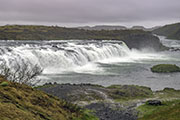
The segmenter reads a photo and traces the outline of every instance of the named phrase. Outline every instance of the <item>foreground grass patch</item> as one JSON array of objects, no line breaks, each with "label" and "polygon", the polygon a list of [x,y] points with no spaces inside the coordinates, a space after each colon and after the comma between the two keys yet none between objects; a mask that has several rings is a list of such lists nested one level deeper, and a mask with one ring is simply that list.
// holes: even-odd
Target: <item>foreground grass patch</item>
[{"label": "foreground grass patch", "polygon": [[47,94],[34,88],[28,86],[24,84],[20,84],[12,82],[7,81],[0,77],[0,120],[97,120],[97,118],[91,114],[92,113],[88,111],[83,109],[78,106],[63,100],[60,100],[56,97]]},{"label": "foreground grass patch", "polygon": [[139,120],[179,120],[180,118],[180,100],[175,100],[171,101],[165,101],[161,103],[164,105],[156,106],[148,105],[146,104],[138,107],[137,109],[139,112]]}]

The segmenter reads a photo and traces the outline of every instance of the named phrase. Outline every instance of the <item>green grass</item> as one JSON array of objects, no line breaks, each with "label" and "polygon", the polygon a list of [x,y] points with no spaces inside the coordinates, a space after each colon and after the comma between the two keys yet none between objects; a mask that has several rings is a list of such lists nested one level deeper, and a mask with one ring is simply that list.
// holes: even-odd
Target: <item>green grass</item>
[{"label": "green grass", "polygon": [[155,94],[156,99],[158,97],[160,99],[166,99],[164,100],[169,99],[180,99],[180,90],[176,90],[172,88],[165,88],[164,90],[156,91]]},{"label": "green grass", "polygon": [[24,84],[20,84],[12,82],[10,82],[1,77],[0,78],[0,83],[8,83],[8,86],[5,87],[0,85],[0,120],[51,120],[70,120],[74,119],[81,120],[96,120],[94,116],[90,113],[76,105],[73,104],[62,100],[60,100],[56,97],[47,94],[34,88],[28,86]]},{"label": "green grass", "polygon": [[1,86],[5,87],[8,86],[8,82],[4,81],[5,82],[0,83],[0,87]]},{"label": "green grass", "polygon": [[134,85],[113,85],[108,87],[109,90],[108,95],[112,98],[117,101],[121,101],[126,100],[124,101],[130,100],[141,99],[146,98],[153,97],[153,93],[151,89],[147,87]]},{"label": "green grass", "polygon": [[172,64],[158,64],[160,65],[156,65],[151,68],[152,73],[153,72],[162,73],[167,73],[176,72],[180,72],[180,67],[177,66]]},{"label": "green grass", "polygon": [[148,105],[146,104],[139,107],[137,109],[139,112],[139,119],[137,120],[179,120],[180,118],[180,100],[175,100],[171,101],[167,101],[161,102],[164,104],[161,106],[154,106]]}]

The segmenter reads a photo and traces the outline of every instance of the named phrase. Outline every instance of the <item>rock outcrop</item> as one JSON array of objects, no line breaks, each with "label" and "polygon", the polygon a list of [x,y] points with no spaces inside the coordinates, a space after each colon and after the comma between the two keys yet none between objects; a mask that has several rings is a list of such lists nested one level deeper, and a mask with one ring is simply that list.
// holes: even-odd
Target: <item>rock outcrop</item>
[{"label": "rock outcrop", "polygon": [[130,34],[130,35],[125,37],[123,40],[127,45],[129,48],[134,48],[139,49],[148,48],[156,50],[164,50],[168,48],[164,46],[163,46],[158,37],[154,36],[151,34]]}]

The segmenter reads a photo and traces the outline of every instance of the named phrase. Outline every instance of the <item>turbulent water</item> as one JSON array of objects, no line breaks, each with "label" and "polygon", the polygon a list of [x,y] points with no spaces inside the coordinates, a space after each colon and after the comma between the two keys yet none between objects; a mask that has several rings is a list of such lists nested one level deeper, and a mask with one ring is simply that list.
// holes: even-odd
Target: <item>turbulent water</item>
[{"label": "turbulent water", "polygon": [[[166,74],[158,74],[150,72],[150,67],[156,64],[163,63],[170,63],[180,65],[180,51],[171,51],[157,52],[150,50],[144,49],[140,51],[134,49],[130,50],[124,42],[118,41],[105,41],[107,40],[100,41],[90,40],[92,41],[84,40],[71,40],[65,41],[59,41],[0,41],[0,53],[1,59],[6,61],[11,68],[16,64],[28,63],[30,66],[37,65],[41,68],[43,68],[43,74],[39,77],[42,79],[40,85],[46,82],[69,83],[88,83],[105,85],[106,86],[114,84],[132,84],[148,86],[152,88],[153,90],[162,89],[165,87],[172,87],[180,90],[180,73]],[[180,42],[175,40],[168,40],[163,37],[160,38],[163,44],[169,47],[180,48]]]}]

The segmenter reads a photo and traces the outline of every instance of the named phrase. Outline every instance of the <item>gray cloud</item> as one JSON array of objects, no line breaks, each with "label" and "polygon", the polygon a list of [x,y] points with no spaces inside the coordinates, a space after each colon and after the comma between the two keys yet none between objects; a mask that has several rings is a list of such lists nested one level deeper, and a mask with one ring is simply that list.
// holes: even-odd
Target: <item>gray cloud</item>
[{"label": "gray cloud", "polygon": [[23,22],[24,23],[48,23],[53,24],[53,23],[66,25],[71,24],[105,24],[103,23],[110,24],[137,24],[142,23],[146,24],[151,23],[151,24],[157,22],[161,24],[165,21],[178,21],[180,17],[179,13],[180,13],[180,0],[0,0],[0,22],[8,24],[9,23]]}]

